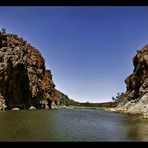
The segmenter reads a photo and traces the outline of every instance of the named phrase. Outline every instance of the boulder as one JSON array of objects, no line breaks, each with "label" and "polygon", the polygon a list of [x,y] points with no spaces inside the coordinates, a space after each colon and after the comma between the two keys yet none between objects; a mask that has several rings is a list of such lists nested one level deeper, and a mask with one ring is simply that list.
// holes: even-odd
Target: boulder
[{"label": "boulder", "polygon": [[28,109],[33,110],[37,109],[33,106],[32,106]]},{"label": "boulder", "polygon": [[18,108],[12,108],[12,110],[21,110]]}]

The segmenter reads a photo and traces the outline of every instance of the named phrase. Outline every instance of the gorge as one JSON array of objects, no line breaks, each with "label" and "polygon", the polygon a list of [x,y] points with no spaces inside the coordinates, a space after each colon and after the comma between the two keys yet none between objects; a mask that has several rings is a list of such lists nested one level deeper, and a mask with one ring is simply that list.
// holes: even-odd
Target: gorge
[{"label": "gorge", "polygon": [[[59,105],[65,106],[65,104],[69,105],[82,106],[88,106],[88,104],[76,102],[76,101],[69,99],[69,97],[55,88],[56,86],[52,79],[52,75],[51,70],[46,69],[45,65],[45,61],[38,49],[33,47],[23,39],[14,34],[8,34],[4,32],[0,32],[0,110],[9,110],[17,108],[18,109],[42,109],[40,108],[46,109],[55,108]],[[142,49],[138,50],[136,54],[133,59],[133,63],[134,67],[133,73],[124,80],[127,86],[127,90],[124,94],[123,101],[120,102],[118,106],[112,109],[112,111],[129,113],[136,114],[142,114],[144,118],[148,118],[148,45],[145,45]],[[102,104],[89,104],[90,107],[98,106],[102,106]],[[111,102],[110,107],[114,107],[116,105]]]}]

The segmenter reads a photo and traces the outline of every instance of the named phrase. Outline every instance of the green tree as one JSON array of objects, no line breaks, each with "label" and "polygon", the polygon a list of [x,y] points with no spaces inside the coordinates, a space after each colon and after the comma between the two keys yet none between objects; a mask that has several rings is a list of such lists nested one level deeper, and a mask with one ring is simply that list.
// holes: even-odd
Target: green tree
[{"label": "green tree", "polygon": [[118,92],[116,96],[114,97],[112,97],[112,99],[113,101],[118,103],[123,100],[124,93],[123,92],[121,93]]},{"label": "green tree", "polygon": [[4,34],[6,33],[6,29],[4,28],[1,29],[3,35]]}]

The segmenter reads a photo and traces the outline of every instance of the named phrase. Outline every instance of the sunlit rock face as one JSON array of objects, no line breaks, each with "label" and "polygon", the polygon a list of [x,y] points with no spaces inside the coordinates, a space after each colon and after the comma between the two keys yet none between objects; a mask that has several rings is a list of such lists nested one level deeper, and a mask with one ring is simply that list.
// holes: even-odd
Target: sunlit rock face
[{"label": "sunlit rock face", "polygon": [[148,45],[147,45],[142,48],[143,49],[138,50],[136,54],[133,59],[134,70],[132,74],[126,78],[125,82],[127,85],[127,90],[125,94],[125,99],[128,100],[134,100],[140,98],[145,94],[148,93]]},{"label": "sunlit rock face", "polygon": [[17,108],[22,109],[28,109],[32,106],[35,108],[44,108],[46,109],[51,108],[51,105],[54,100],[55,103],[58,98],[56,91],[54,82],[52,80],[51,70],[46,70],[45,65],[45,60],[37,49],[33,47],[24,40],[16,35],[3,33],[0,32],[0,110]]},{"label": "sunlit rock face", "polygon": [[148,45],[147,45],[142,48],[143,49],[138,50],[136,54],[133,59],[134,69],[132,74],[126,78],[125,82],[127,85],[127,90],[124,95],[124,101],[119,104],[115,110],[115,111],[119,111],[127,113],[136,114],[140,114],[144,115],[141,117],[146,118],[148,118]]}]

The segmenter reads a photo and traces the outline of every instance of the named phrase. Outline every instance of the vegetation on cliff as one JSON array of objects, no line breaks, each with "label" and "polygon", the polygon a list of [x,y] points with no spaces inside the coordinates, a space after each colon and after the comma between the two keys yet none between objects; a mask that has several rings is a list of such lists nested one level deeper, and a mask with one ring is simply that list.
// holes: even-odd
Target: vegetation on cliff
[{"label": "vegetation on cliff", "polygon": [[123,101],[124,93],[123,92],[121,93],[118,92],[116,96],[111,98],[113,99],[112,100],[117,103],[121,103],[119,102]]}]

